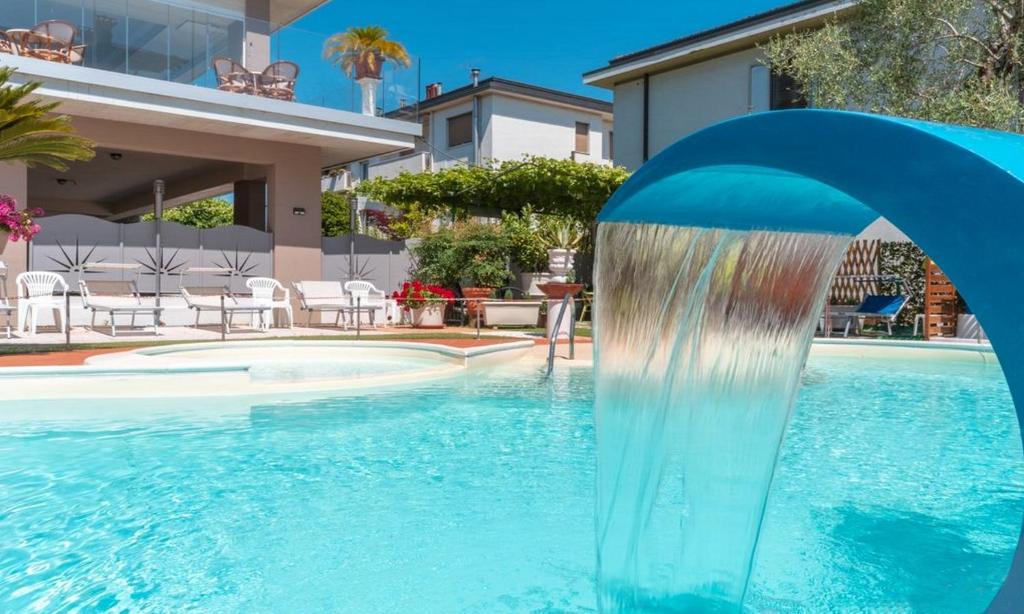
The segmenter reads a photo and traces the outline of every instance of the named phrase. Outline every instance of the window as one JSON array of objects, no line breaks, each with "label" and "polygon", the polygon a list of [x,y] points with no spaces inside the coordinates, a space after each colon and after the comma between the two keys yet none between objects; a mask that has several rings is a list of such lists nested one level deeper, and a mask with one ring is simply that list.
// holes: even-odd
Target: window
[{"label": "window", "polygon": [[448,132],[447,139],[447,147],[453,147],[472,142],[472,113],[466,113],[461,115],[450,117],[447,121],[447,128]]},{"label": "window", "polygon": [[796,79],[789,75],[772,72],[771,77],[771,89],[770,106],[771,110],[777,110],[807,108],[808,104],[804,95],[802,89]]},{"label": "window", "polygon": [[590,154],[590,127],[589,123],[579,122],[575,122],[575,143],[574,152],[585,154]]}]

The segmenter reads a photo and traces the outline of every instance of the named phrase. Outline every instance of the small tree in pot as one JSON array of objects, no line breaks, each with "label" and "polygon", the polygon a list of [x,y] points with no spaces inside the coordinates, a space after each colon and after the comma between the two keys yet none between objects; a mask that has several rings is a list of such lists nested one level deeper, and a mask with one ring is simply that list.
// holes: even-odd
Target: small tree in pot
[{"label": "small tree in pot", "polygon": [[344,32],[333,35],[325,43],[325,57],[342,68],[346,75],[355,79],[362,89],[362,114],[375,115],[377,107],[376,96],[384,62],[391,61],[402,67],[411,66],[411,59],[403,44],[388,39],[388,31],[380,26],[353,27]]}]

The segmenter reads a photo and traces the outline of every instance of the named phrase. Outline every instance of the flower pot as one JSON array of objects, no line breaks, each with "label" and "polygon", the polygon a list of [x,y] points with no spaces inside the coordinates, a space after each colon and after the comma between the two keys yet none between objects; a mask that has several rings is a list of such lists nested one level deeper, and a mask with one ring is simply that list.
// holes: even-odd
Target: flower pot
[{"label": "flower pot", "polygon": [[444,303],[432,303],[423,307],[411,309],[412,326],[415,328],[437,329],[444,328]]},{"label": "flower pot", "polygon": [[356,80],[365,79],[381,79],[382,69],[384,61],[384,57],[379,54],[365,53],[359,57],[354,66]]},{"label": "flower pot", "polygon": [[558,248],[548,250],[549,262],[548,268],[552,274],[551,281],[557,283],[565,283],[569,272],[573,269],[576,250]]},{"label": "flower pot", "polygon": [[546,283],[551,281],[551,274],[546,272],[524,272],[519,275],[519,287],[529,296],[534,297],[543,296],[543,292],[539,289],[538,284]]},{"label": "flower pot", "polygon": [[[493,288],[481,287],[464,287],[462,290],[463,296],[468,299],[487,299],[491,297],[493,292]],[[482,310],[481,300],[470,300],[466,302],[467,311],[470,317],[477,318]]]}]

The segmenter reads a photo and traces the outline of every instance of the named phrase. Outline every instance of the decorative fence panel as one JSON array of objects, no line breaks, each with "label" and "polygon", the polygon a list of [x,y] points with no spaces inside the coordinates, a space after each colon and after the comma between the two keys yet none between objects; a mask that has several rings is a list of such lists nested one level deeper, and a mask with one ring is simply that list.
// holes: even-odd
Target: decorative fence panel
[{"label": "decorative fence panel", "polygon": [[830,300],[831,304],[858,304],[862,302],[866,295],[878,294],[877,280],[863,278],[879,275],[879,259],[881,240],[854,240],[849,247],[843,261],[838,270],[831,289]]},{"label": "decorative fence panel", "polygon": [[[83,215],[67,214],[43,218],[40,222],[42,229],[29,246],[29,265],[31,269],[53,271],[61,274],[67,283],[77,290],[78,280],[136,280],[142,292],[154,292],[156,279],[155,222],[121,224]],[[165,221],[160,225],[164,259],[161,282],[164,292],[175,291],[180,284],[188,286],[229,286],[232,291],[243,291],[246,277],[273,276],[273,235],[247,227],[232,226],[203,230]],[[137,264],[142,268],[135,270],[89,270],[86,263]],[[190,267],[217,267],[231,269],[230,273],[182,274]]]},{"label": "decorative fence panel", "polygon": [[389,293],[398,289],[401,283],[409,278],[409,272],[414,264],[407,241],[398,241],[384,240],[364,235],[355,235],[354,260],[350,256],[353,237],[348,234],[335,237],[326,237],[322,239],[322,274],[324,280],[358,280],[371,281],[377,288]]}]

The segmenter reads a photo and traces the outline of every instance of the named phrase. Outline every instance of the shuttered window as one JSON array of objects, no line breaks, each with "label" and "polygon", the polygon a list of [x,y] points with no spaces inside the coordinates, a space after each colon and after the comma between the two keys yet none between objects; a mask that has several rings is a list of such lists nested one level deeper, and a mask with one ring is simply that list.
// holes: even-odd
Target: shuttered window
[{"label": "shuttered window", "polygon": [[580,122],[576,122],[575,127],[575,145],[574,152],[585,154],[590,154],[590,126],[588,123]]},{"label": "shuttered window", "polygon": [[447,143],[448,147],[453,147],[472,142],[472,113],[466,113],[461,115],[450,117],[447,121]]}]

